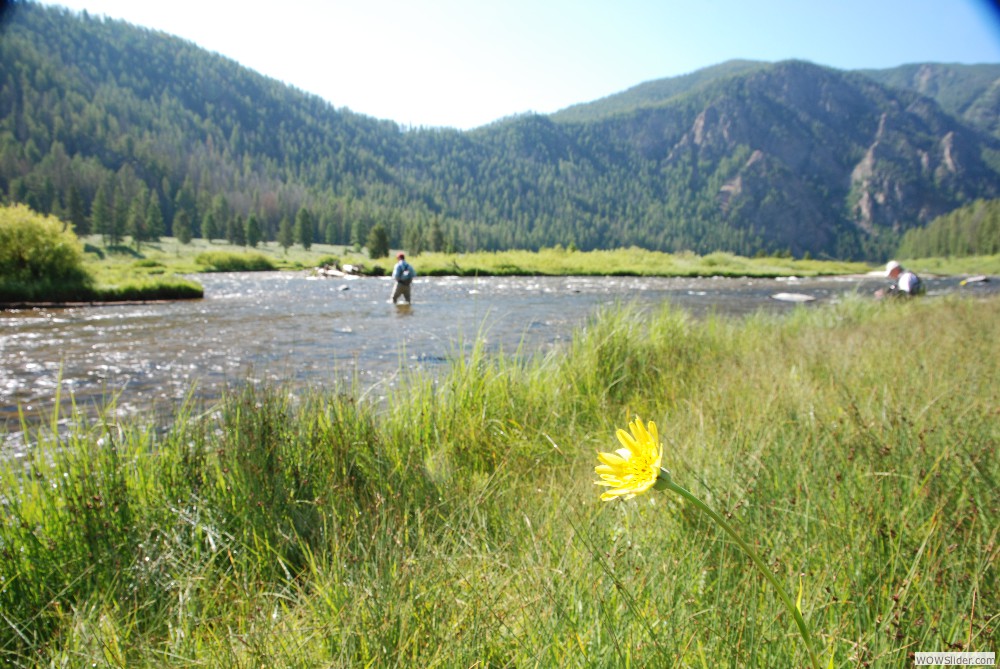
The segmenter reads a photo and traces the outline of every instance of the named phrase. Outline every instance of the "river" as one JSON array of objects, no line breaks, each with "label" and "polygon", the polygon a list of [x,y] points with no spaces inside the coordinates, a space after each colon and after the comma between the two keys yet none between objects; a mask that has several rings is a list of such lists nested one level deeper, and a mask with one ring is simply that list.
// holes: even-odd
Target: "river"
[{"label": "river", "polygon": [[[384,386],[395,382],[402,367],[437,371],[479,339],[490,349],[538,351],[561,345],[599,306],[629,301],[650,305],[668,301],[701,317],[710,312],[737,316],[762,309],[781,313],[803,305],[772,299],[775,293],[796,293],[816,298],[804,306],[809,309],[854,291],[869,294],[885,280],[873,276],[811,279],[769,279],[596,277],[418,278],[413,285],[414,305],[402,308],[387,302],[392,280],[382,278],[316,278],[307,273],[271,272],[198,275],[206,294],[204,300],[0,311],[0,421],[8,434],[18,430],[18,407],[30,417],[50,416],[58,393],[64,405],[71,398],[83,411],[101,406],[114,396],[118,414],[132,414],[175,405],[187,396],[215,398],[226,385],[251,380],[289,383],[295,386],[332,387],[353,380],[367,393],[379,394]],[[958,279],[927,279],[931,296],[958,290]],[[980,286],[980,292],[997,290],[997,281]]]}]

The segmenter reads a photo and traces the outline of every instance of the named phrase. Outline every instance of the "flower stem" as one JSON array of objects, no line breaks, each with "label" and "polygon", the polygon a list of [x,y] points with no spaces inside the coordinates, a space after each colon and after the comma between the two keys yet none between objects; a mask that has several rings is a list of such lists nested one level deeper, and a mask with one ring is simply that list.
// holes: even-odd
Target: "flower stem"
[{"label": "flower stem", "polygon": [[680,495],[705,513],[729,534],[732,539],[736,542],[751,559],[760,571],[776,590],[780,598],[793,617],[808,652],[813,669],[820,669],[820,664],[814,651],[810,633],[802,615],[785,590],[779,583],[771,571],[749,544],[740,537],[735,530],[724,518],[687,490],[673,482],[668,474],[666,477],[661,476],[661,481],[666,480],[666,488]]}]

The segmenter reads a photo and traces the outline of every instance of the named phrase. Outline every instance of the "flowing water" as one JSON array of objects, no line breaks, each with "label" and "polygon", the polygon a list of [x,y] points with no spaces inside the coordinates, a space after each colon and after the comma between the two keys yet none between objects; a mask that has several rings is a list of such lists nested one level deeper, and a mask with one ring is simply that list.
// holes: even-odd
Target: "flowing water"
[{"label": "flowing water", "polygon": [[[57,397],[84,410],[100,406],[115,397],[116,412],[127,414],[174,406],[188,396],[215,398],[227,384],[266,380],[321,388],[354,381],[369,394],[397,382],[401,367],[437,371],[479,340],[489,349],[538,351],[561,345],[601,305],[633,301],[648,305],[668,301],[699,316],[712,312],[735,316],[759,310],[788,311],[801,305],[772,299],[777,292],[798,293],[816,298],[803,306],[810,308],[852,292],[870,293],[885,280],[871,277],[764,280],[759,279],[590,277],[420,278],[413,285],[414,305],[407,307],[386,303],[393,283],[387,278],[316,278],[304,273],[271,272],[199,275],[206,298],[190,301],[0,311],[0,426],[7,426],[0,434],[18,429],[18,411],[36,417],[50,416]],[[930,295],[958,290],[958,279],[929,279]],[[997,290],[995,280],[978,290]]]}]

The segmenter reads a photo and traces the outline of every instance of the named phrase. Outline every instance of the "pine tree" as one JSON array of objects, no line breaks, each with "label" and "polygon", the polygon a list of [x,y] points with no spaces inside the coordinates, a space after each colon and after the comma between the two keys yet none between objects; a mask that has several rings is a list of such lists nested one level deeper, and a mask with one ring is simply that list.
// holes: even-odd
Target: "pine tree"
[{"label": "pine tree", "polygon": [[313,240],[313,225],[312,216],[306,207],[300,208],[296,217],[295,234],[296,239],[306,250],[310,250]]},{"label": "pine tree", "polygon": [[232,221],[231,230],[231,243],[234,245],[243,246],[247,246],[246,231],[246,227],[243,219],[241,215],[237,215]]},{"label": "pine tree", "polygon": [[164,223],[159,196],[154,190],[150,195],[146,210],[146,220],[147,236],[150,241],[158,241],[165,233]]},{"label": "pine tree", "polygon": [[129,235],[132,237],[133,243],[137,251],[139,250],[143,241],[147,241],[147,230],[146,211],[148,204],[144,196],[146,192],[144,188],[140,193],[135,196],[130,204],[127,216],[127,222],[126,229]]},{"label": "pine tree", "polygon": [[89,222],[85,210],[85,202],[78,188],[74,184],[71,188],[69,196],[69,218],[70,222],[73,226],[75,233],[79,236],[83,236],[89,234],[90,230]]},{"label": "pine tree", "polygon": [[432,221],[430,232],[429,246],[431,251],[436,252],[440,252],[444,250],[445,246],[445,239],[443,230],[442,230],[439,218],[435,217]]},{"label": "pine tree", "polygon": [[108,237],[111,245],[119,245],[123,241],[123,237],[128,227],[128,222],[131,200],[127,197],[123,187],[116,188],[112,210],[112,223]]},{"label": "pine tree", "polygon": [[278,236],[277,240],[279,244],[285,251],[293,245],[294,241],[294,235],[293,226],[287,216],[283,216],[280,222],[278,232]]},{"label": "pine tree", "polygon": [[113,223],[113,205],[110,194],[110,189],[107,183],[98,188],[92,206],[91,222],[94,232],[102,235],[103,243],[107,246]]},{"label": "pine tree", "polygon": [[192,227],[187,211],[181,210],[176,215],[173,222],[173,233],[177,240],[186,245],[190,243],[192,239]]},{"label": "pine tree", "polygon": [[197,229],[199,220],[193,186],[190,177],[185,177],[183,184],[177,192],[175,198],[174,203],[175,221],[177,212],[183,211],[187,213],[189,225],[193,233]]},{"label": "pine tree", "polygon": [[378,223],[370,230],[366,244],[370,258],[374,259],[388,257],[390,249],[389,237],[387,229],[383,224]]},{"label": "pine tree", "polygon": [[260,225],[256,216],[251,213],[248,218],[246,224],[246,241],[249,246],[256,249],[262,238],[262,233]]},{"label": "pine tree", "polygon": [[408,249],[411,254],[415,256],[423,252],[424,248],[423,234],[417,224],[412,223],[407,225],[403,237],[403,244],[404,248]]},{"label": "pine tree", "polygon": [[210,243],[215,239],[219,237],[219,234],[214,213],[210,211],[204,217],[202,223],[201,236]]}]

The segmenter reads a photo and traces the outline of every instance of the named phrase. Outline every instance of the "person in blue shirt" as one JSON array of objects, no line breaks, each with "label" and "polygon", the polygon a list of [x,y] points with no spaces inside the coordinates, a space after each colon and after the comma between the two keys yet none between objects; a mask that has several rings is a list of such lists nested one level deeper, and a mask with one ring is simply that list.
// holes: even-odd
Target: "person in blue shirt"
[{"label": "person in blue shirt", "polygon": [[395,281],[395,285],[391,300],[394,305],[401,296],[405,299],[407,304],[411,304],[411,285],[413,278],[417,275],[414,269],[405,259],[405,254],[401,252],[397,254],[397,262],[392,273],[392,277]]}]

